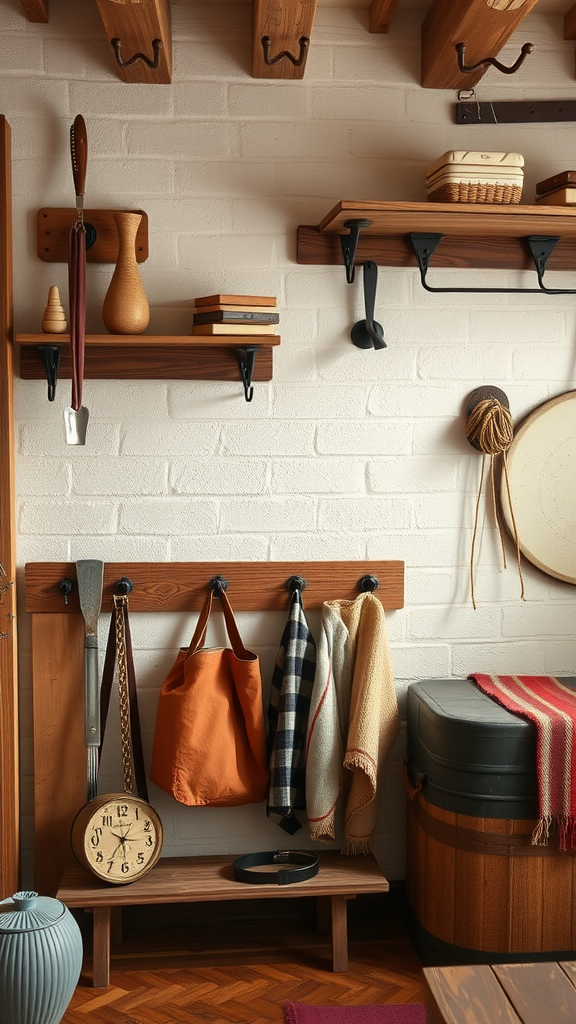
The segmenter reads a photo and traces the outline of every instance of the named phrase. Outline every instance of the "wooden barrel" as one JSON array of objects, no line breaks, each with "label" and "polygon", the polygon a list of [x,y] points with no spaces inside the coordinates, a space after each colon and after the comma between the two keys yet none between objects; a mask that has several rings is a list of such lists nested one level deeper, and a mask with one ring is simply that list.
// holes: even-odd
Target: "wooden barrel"
[{"label": "wooden barrel", "polygon": [[408,806],[407,861],[407,894],[421,935],[449,959],[466,962],[513,960],[527,954],[536,959],[557,959],[556,953],[573,960],[576,955],[576,858],[573,852],[559,853],[556,839],[551,840],[549,847],[532,846],[531,838],[536,822],[531,820],[474,817],[439,808],[412,789]]}]

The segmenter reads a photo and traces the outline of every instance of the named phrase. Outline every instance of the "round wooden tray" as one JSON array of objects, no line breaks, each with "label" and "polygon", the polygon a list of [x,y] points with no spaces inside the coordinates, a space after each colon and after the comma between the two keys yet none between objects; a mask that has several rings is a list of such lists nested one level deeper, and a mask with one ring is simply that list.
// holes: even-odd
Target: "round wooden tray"
[{"label": "round wooden tray", "polygon": [[[523,421],[507,454],[508,473],[511,499],[521,550],[527,559],[547,574],[572,584],[576,584],[576,390],[564,393],[541,405]],[[514,536],[514,528],[504,473],[501,484],[501,499],[503,512],[508,529]]]}]

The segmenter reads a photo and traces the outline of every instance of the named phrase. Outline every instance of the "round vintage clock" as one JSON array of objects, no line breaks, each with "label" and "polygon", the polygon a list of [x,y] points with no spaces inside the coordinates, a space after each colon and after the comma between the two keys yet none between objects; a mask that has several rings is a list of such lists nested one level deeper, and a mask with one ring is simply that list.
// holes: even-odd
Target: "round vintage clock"
[{"label": "round vintage clock", "polygon": [[72,825],[71,841],[74,854],[80,865],[100,879],[111,884],[123,884],[132,882],[141,877],[154,866],[160,855],[163,837],[162,825],[159,816],[147,802],[128,793],[101,795],[86,804],[78,813]]}]

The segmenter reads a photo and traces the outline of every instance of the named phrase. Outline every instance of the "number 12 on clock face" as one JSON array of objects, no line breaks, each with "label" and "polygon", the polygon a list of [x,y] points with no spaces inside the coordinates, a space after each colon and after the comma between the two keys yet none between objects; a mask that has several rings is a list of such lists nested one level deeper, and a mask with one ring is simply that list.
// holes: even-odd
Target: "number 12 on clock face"
[{"label": "number 12 on clock face", "polygon": [[162,844],[162,826],[158,815],[148,803],[130,794],[110,794],[97,798],[81,809],[72,826],[72,847],[76,858],[83,867],[102,880],[112,884],[124,884],[135,880],[145,874],[159,860]]}]

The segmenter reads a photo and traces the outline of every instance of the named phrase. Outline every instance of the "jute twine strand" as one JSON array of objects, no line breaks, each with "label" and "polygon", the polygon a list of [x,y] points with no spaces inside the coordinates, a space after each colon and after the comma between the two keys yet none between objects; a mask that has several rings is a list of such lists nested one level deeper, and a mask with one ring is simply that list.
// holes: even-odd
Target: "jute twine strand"
[{"label": "jute twine strand", "polygon": [[502,455],[502,466],[513,527],[519,576],[521,587],[521,600],[525,599],[518,532],[512,504],[506,458],[506,453],[513,441],[513,422],[509,411],[497,398],[486,398],[473,407],[469,415],[466,426],[466,436],[482,453],[482,461],[480,479],[476,504],[474,528],[471,548],[470,569],[471,593],[473,606],[476,610],[474,570],[476,538],[477,540],[481,496],[484,479],[486,457],[490,462],[489,471],[493,513],[499,536],[504,568],[506,568],[506,558],[503,534],[496,498],[495,473],[495,460],[498,455]]}]

